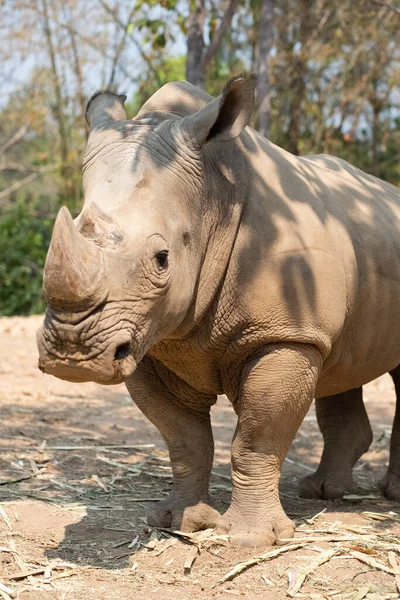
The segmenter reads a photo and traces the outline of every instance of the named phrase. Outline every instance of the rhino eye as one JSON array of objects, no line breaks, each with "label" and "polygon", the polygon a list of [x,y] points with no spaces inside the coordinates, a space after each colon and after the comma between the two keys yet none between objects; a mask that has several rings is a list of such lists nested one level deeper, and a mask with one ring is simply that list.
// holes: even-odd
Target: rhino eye
[{"label": "rhino eye", "polygon": [[166,269],[168,266],[168,252],[169,251],[165,250],[156,254],[155,258],[159,269],[162,270]]}]

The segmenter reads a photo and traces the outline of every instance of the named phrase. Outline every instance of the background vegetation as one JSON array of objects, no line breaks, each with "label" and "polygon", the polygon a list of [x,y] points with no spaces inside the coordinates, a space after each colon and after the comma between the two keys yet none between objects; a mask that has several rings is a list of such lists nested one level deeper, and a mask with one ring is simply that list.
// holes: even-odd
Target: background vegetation
[{"label": "background vegetation", "polygon": [[399,46],[400,8],[396,0],[4,0],[0,11],[0,315],[25,314],[42,311],[41,276],[54,218],[60,205],[67,204],[73,212],[78,213],[82,201],[80,163],[87,136],[84,114],[86,100],[97,88],[127,90],[131,117],[152,93],[167,81],[185,78],[217,96],[228,77],[243,70],[252,70],[258,74],[258,109],[252,123],[274,142],[296,154],[325,152],[337,155],[380,177],[400,186],[400,50]]}]

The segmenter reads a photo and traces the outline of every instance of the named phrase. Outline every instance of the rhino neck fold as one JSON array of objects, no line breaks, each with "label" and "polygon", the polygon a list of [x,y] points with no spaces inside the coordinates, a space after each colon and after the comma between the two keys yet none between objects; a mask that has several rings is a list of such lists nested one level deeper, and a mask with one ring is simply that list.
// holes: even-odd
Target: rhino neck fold
[{"label": "rhino neck fold", "polygon": [[[213,311],[212,305],[217,305],[228,271],[231,257],[240,227],[243,212],[247,202],[248,192],[246,178],[234,181],[226,176],[226,172],[218,171],[206,167],[204,172],[211,173],[217,177],[206,186],[207,205],[203,242],[203,256],[194,294],[194,299],[184,320],[170,338],[179,339],[187,336],[202,323],[206,315]],[[237,172],[245,172],[239,168]]]}]

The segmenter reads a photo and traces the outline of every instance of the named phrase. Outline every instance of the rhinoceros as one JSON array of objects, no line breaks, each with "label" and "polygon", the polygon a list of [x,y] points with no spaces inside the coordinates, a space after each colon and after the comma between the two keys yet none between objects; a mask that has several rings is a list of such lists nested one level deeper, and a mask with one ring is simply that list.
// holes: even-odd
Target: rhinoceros
[{"label": "rhinoceros", "polygon": [[[84,206],[75,222],[65,206],[58,213],[44,270],[44,291],[48,306],[44,323],[38,333],[39,367],[44,372],[69,381],[109,384],[125,383],[134,401],[160,432],[168,447],[174,478],[171,494],[147,516],[152,526],[175,527],[189,531],[215,526],[229,534],[232,544],[252,547],[270,544],[293,535],[294,525],[282,508],[278,491],[281,466],[299,427],[314,398],[333,397],[330,414],[339,413],[343,428],[357,394],[347,393],[400,365],[400,196],[397,188],[331,156],[296,157],[278,147],[247,126],[253,109],[255,78],[244,75],[231,79],[216,99],[186,82],[167,83],[144,104],[134,119],[127,119],[124,107],[125,96],[104,92],[93,95],[86,110],[90,133],[83,161]],[[219,394],[227,394],[238,417],[232,445],[232,501],[223,516],[209,504],[209,483],[214,447],[209,413]],[[400,447],[395,444],[386,482],[400,498]],[[357,454],[365,439],[362,421],[344,443]],[[400,421],[395,421],[395,434],[399,439]]]}]

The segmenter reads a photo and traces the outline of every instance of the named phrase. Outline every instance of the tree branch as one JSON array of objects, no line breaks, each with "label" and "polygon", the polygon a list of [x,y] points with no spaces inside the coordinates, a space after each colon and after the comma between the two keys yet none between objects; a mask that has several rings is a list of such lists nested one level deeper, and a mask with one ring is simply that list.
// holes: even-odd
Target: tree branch
[{"label": "tree branch", "polygon": [[[115,75],[119,60],[124,50],[126,44],[126,40],[128,36],[128,26],[131,21],[136,9],[134,4],[128,16],[127,20],[127,24],[122,30],[122,34],[121,38],[119,42],[116,46],[113,62],[108,84],[108,88],[109,90],[114,83]],[[119,21],[115,20],[116,24],[119,25]],[[115,11],[115,17],[117,17],[117,13]]]},{"label": "tree branch", "polygon": [[53,169],[55,170],[58,167],[55,165],[46,165],[41,167],[37,167],[32,165],[26,165],[12,161],[5,163],[0,163],[0,171],[14,170],[22,173],[31,172],[37,172],[39,173],[46,172]]},{"label": "tree branch", "polygon": [[36,172],[32,173],[18,182],[16,182],[1,192],[0,193],[0,205],[8,202],[1,202],[5,199],[13,192],[28,184],[37,178],[41,174]]},{"label": "tree branch", "polygon": [[189,1],[190,11],[187,27],[187,48],[186,71],[186,80],[202,89],[205,89],[205,70],[202,65],[204,49],[204,38],[205,4],[205,0],[193,0]]},{"label": "tree branch", "polygon": [[395,12],[400,15],[400,8],[398,8],[392,5],[387,2],[380,0],[372,0],[370,1],[376,4],[387,8]]},{"label": "tree branch", "polygon": [[206,68],[218,50],[221,44],[226,32],[230,25],[233,17],[238,7],[240,0],[230,0],[227,10],[225,12],[219,27],[217,31],[214,35],[202,58],[202,67]]},{"label": "tree branch", "polygon": [[41,175],[49,171],[55,170],[56,167],[52,166],[47,168],[43,168],[40,172],[37,171],[32,173],[23,179],[16,182],[4,190],[0,192],[0,205],[8,203],[3,201],[13,192],[32,182]]},{"label": "tree branch", "polygon": [[[88,136],[88,128],[85,119],[85,112],[86,104],[83,89],[83,81],[82,70],[76,40],[76,36],[73,28],[67,30],[69,35],[74,63],[74,69],[77,82],[77,86],[79,105],[81,113],[81,120],[82,124],[85,129],[86,139]],[[68,17],[66,9],[68,5],[69,16],[72,22],[74,22],[74,15],[70,0],[67,3],[63,2],[61,3],[64,17],[67,21]]]},{"label": "tree branch", "polygon": [[[140,55],[142,59],[152,72],[156,79],[159,86],[161,87],[162,82],[157,72],[152,65],[150,59],[146,55],[140,43],[130,34],[129,38],[134,44]],[[120,20],[115,10],[110,7],[104,0],[99,0],[100,4],[104,9],[123,30],[127,33],[127,29],[129,22],[125,24]],[[130,17],[133,13],[131,11]]]},{"label": "tree branch", "polygon": [[[58,20],[53,20],[57,25],[68,32],[72,31],[82,42],[86,44],[94,50],[100,55],[108,60],[112,63],[113,57],[108,54],[104,49],[99,47],[95,42],[88,37],[83,34],[75,27],[74,27],[68,23]],[[137,78],[132,77],[131,73],[120,64],[119,67],[120,70],[129,81],[137,84]],[[43,17],[43,13],[38,7],[36,10],[36,13]]]},{"label": "tree branch", "polygon": [[51,75],[55,97],[56,101],[54,111],[58,125],[60,140],[60,153],[63,169],[68,161],[69,142],[68,137],[68,129],[65,117],[64,107],[64,99],[62,91],[61,80],[56,60],[56,53],[57,49],[54,46],[49,14],[47,0],[41,0],[43,26],[51,67]]},{"label": "tree branch", "polygon": [[0,147],[0,154],[4,153],[7,150],[22,138],[24,137],[28,130],[28,125],[25,124],[6,142],[1,146]]}]

